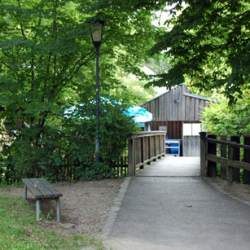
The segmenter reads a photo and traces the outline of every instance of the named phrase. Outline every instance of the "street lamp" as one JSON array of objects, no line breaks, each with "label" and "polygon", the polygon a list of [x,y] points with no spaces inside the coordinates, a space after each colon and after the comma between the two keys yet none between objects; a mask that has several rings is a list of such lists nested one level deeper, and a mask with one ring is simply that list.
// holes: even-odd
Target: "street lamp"
[{"label": "street lamp", "polygon": [[96,161],[98,164],[99,160],[99,49],[101,45],[102,41],[103,30],[104,28],[105,22],[103,21],[97,20],[91,25],[90,29],[91,29],[92,42],[96,49],[96,129],[95,148],[95,155]]}]

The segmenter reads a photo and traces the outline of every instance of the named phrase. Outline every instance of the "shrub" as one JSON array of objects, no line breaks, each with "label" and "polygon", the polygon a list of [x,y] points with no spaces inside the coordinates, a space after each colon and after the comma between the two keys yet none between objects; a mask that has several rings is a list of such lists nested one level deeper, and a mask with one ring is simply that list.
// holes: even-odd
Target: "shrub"
[{"label": "shrub", "polygon": [[32,177],[45,176],[51,180],[66,179],[97,179],[110,177],[114,177],[114,171],[112,168],[114,162],[122,153],[126,149],[127,137],[128,133],[137,129],[132,119],[124,114],[126,106],[119,104],[112,100],[108,102],[102,100],[100,103],[100,127],[99,131],[100,149],[100,161],[98,166],[95,161],[96,112],[95,102],[86,103],[76,106],[73,112],[65,117],[61,118],[61,124],[60,129],[49,125],[41,129],[33,126],[27,127],[22,130],[19,135],[16,135],[12,143],[3,150],[4,159],[2,159],[1,166],[2,172],[5,168],[5,175],[10,179],[14,179],[19,180],[25,177]]}]

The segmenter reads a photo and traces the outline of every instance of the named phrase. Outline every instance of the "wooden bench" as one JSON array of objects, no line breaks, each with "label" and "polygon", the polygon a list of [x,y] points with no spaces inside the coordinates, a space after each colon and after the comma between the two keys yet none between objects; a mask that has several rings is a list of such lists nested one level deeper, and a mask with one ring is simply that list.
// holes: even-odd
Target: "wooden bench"
[{"label": "wooden bench", "polygon": [[40,179],[34,178],[30,178],[32,179],[22,179],[22,182],[25,184],[24,189],[24,200],[28,199],[27,198],[27,189],[32,193],[36,200],[36,219],[39,220],[40,206],[40,201],[46,199],[54,199],[56,200],[57,210],[57,221],[60,222],[61,213],[60,208],[60,200],[59,200],[63,195],[53,186],[46,180],[43,178],[38,178]]}]

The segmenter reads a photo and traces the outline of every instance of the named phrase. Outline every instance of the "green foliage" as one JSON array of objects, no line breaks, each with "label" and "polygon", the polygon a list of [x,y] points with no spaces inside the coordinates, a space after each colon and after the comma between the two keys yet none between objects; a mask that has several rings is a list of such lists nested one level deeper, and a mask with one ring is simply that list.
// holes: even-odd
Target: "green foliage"
[{"label": "green foliage", "polygon": [[[94,140],[95,132],[94,118],[64,121],[62,109],[81,103],[86,104],[95,97],[95,49],[92,43],[89,29],[90,23],[100,17],[107,22],[100,51],[100,96],[107,96],[111,94],[119,99],[126,100],[130,99],[130,103],[138,102],[138,98],[130,90],[128,95],[126,87],[120,88],[122,79],[117,78],[117,72],[122,71],[127,74],[131,73],[139,77],[144,75],[140,69],[141,65],[147,58],[146,52],[152,46],[156,30],[151,24],[151,10],[140,8],[139,3],[127,4],[122,1],[104,0],[100,1],[94,0],[85,1],[79,0],[64,1],[54,0],[43,1],[39,0],[18,1],[12,0],[1,0],[0,5],[0,110],[0,119],[5,118],[5,125],[11,141],[0,156],[0,180],[4,177],[19,179],[24,176],[36,176],[45,173],[52,178],[62,166],[76,166],[77,174],[85,170],[88,175],[80,178],[101,178],[107,171],[108,161],[112,162],[114,158],[124,147],[124,134],[130,131],[131,121],[121,118],[116,111],[108,111],[109,119],[101,119],[100,133],[103,141],[101,151],[103,162],[103,167],[94,167]],[[113,176],[111,171],[108,176]]]},{"label": "green foliage", "polygon": [[229,135],[242,135],[250,132],[250,113],[249,109],[250,101],[249,93],[244,91],[243,98],[238,100],[236,104],[232,105],[229,105],[229,101],[225,99],[220,100],[220,103],[210,103],[210,107],[206,107],[202,115],[203,122],[207,130],[211,133],[218,134],[218,135],[222,134]]},{"label": "green foliage", "polygon": [[0,169],[4,172],[6,177],[19,180],[25,176],[29,177],[45,175],[48,179],[55,180],[62,167],[75,166],[75,173],[66,172],[65,175],[69,176],[74,174],[76,179],[98,179],[110,177],[114,177],[115,173],[112,168],[116,159],[119,157],[126,148],[127,138],[128,133],[136,130],[135,125],[131,118],[124,114],[126,106],[118,103],[113,100],[108,101],[100,101],[100,128],[99,132],[100,144],[100,154],[101,162],[96,166],[95,160],[96,106],[94,101],[75,106],[74,112],[61,120],[61,128],[57,129],[47,126],[40,131],[41,137],[36,140],[34,139],[37,132],[38,128],[33,126],[23,129],[21,134],[15,138],[12,142],[3,152],[5,158],[2,162],[2,166]]},{"label": "green foliage", "polygon": [[81,179],[92,179],[90,178],[99,179],[105,177],[113,177],[115,172],[109,167],[112,167],[115,161],[122,153],[126,149],[127,143],[127,137],[128,133],[136,130],[135,125],[131,118],[125,115],[126,105],[118,104],[116,101],[112,100],[107,101],[101,100],[100,105],[100,129],[99,133],[100,143],[100,154],[101,162],[96,166],[94,160],[95,140],[95,130],[96,122],[95,115],[96,109],[95,102],[86,103],[76,106],[76,110],[69,119],[65,119],[64,127],[67,128],[66,134],[70,147],[69,149],[73,156],[71,164],[75,164],[78,163],[80,169],[85,169],[80,171]]},{"label": "green foliage", "polygon": [[250,12],[250,5],[249,1],[243,0],[236,1],[232,0],[216,0],[212,1],[208,0],[187,0],[179,12],[182,2],[184,1],[175,0],[173,1],[163,1],[166,3],[176,3],[170,11],[174,15],[167,23],[169,29],[163,34],[158,37],[158,41],[152,50],[152,54],[156,53],[163,52],[171,59],[172,68],[165,74],[161,75],[161,79],[153,82],[152,84],[162,86],[167,83],[168,87],[174,86],[189,81],[189,84],[202,90],[220,89],[231,101],[235,99],[235,93],[242,94],[242,89],[249,89],[250,77],[250,49],[249,34],[250,28],[249,24]]},{"label": "green foliage", "polygon": [[58,249],[62,250],[66,250],[70,249],[74,250],[78,250],[85,246],[95,247],[97,249],[104,249],[104,246],[97,239],[91,238],[81,235],[73,234],[68,236],[62,235],[53,231],[42,228],[35,220],[35,214],[32,209],[29,203],[22,200],[22,198],[20,197],[5,195],[0,195],[0,225],[5,229],[0,231],[0,242],[1,250],[12,250],[16,249],[21,250],[29,250],[33,249],[42,250],[49,249],[54,250]]},{"label": "green foliage", "polygon": [[166,73],[170,70],[171,66],[170,63],[170,59],[163,54],[158,55],[158,53],[154,58],[150,58],[147,62],[148,67],[149,66],[157,72],[157,73],[162,74]]},{"label": "green foliage", "polygon": [[[153,99],[156,93],[153,88],[152,86],[148,88],[144,88],[148,82],[148,80],[144,80],[136,78],[135,75],[128,74],[120,72],[118,72],[117,77],[117,79],[121,81],[122,85],[118,86],[110,92],[115,94],[116,98],[119,97],[124,100],[124,96],[123,92],[126,92],[126,100],[127,100],[131,103],[136,104],[134,105],[139,105],[146,102],[151,99]],[[117,94],[119,93],[123,93],[121,95]]]}]

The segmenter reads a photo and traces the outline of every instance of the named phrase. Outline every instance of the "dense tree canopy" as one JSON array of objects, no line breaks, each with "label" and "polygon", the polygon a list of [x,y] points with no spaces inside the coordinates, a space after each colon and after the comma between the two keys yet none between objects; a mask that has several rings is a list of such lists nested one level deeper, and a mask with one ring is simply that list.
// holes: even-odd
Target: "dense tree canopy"
[{"label": "dense tree canopy", "polygon": [[1,0],[0,37],[0,66],[1,106],[5,108],[4,116],[8,116],[8,122],[15,121],[21,119],[29,124],[36,124],[42,128],[49,115],[57,110],[59,106],[66,106],[76,102],[94,99],[95,91],[95,50],[92,44],[89,29],[89,22],[93,21],[98,10],[103,12],[102,16],[108,24],[105,30],[104,40],[101,49],[101,67],[100,77],[102,82],[101,86],[103,95],[109,94],[109,90],[120,84],[115,75],[118,68],[122,68],[127,72],[139,74],[138,65],[145,60],[146,45],[140,42],[146,39],[149,47],[153,40],[149,38],[154,31],[150,21],[150,11],[142,9],[136,12],[132,11],[121,12],[118,5],[100,6],[101,1],[84,1],[76,0],[68,1],[50,0],[46,1],[34,0],[25,1],[17,0]]},{"label": "dense tree canopy", "polygon": [[[157,43],[151,53],[164,52],[171,60],[172,67],[167,74],[163,74],[160,79],[152,84],[162,86],[166,84],[172,86],[179,84],[185,81],[191,85],[200,89],[207,90],[216,88],[222,90],[230,99],[235,99],[235,93],[241,94],[243,88],[249,88],[250,78],[250,14],[250,3],[246,0],[186,0],[185,2],[180,0],[164,1],[170,4],[175,4],[170,11],[174,16],[167,22],[169,29],[160,36]],[[182,3],[183,9],[178,12]]]},{"label": "dense tree canopy", "polygon": [[[0,172],[8,166],[19,171],[23,171],[23,164],[33,172],[52,166],[57,166],[62,162],[70,164],[69,160],[65,160],[65,150],[76,145],[77,141],[72,141],[72,146],[69,138],[63,138],[68,135],[73,123],[64,124],[63,109],[82,102],[86,104],[95,98],[95,49],[92,43],[89,29],[90,23],[99,18],[104,19],[107,23],[100,52],[100,95],[106,97],[111,95],[128,104],[134,101],[131,90],[127,95],[127,90],[116,76],[118,71],[141,75],[140,67],[147,57],[146,51],[152,46],[155,29],[151,24],[151,9],[135,9],[118,2],[109,1],[107,5],[106,1],[88,0],[45,0],[1,0],[0,5],[0,107],[0,118],[5,118],[5,125],[12,140],[3,152],[4,158],[1,158]],[[126,135],[133,127],[123,115],[121,108],[117,107],[116,116],[112,116],[112,123],[117,125],[116,130],[105,125],[105,120],[100,119],[100,127],[106,127],[107,131],[101,141],[105,141],[112,133],[117,140],[115,132],[119,133],[121,123],[126,122],[128,126],[123,125],[124,130],[121,145],[125,146]],[[94,134],[87,133],[92,138],[88,139],[89,147],[84,148],[94,149]],[[72,161],[81,164],[87,164],[82,155],[77,154],[78,159]],[[88,120],[80,120],[81,126],[87,127]],[[93,158],[94,150],[88,152]],[[58,149],[62,140],[63,149]],[[121,147],[116,146],[120,151],[115,154],[121,153]],[[119,88],[119,93],[113,91]],[[91,131],[95,133],[94,125]],[[72,152],[73,156],[78,151]],[[104,151],[103,156],[108,152]]]}]

